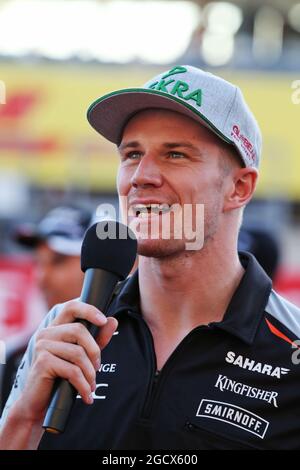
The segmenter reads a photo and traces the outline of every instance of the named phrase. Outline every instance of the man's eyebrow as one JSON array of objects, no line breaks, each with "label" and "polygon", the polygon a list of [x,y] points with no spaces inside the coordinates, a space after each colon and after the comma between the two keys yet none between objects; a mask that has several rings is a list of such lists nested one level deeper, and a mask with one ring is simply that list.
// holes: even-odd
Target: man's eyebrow
[{"label": "man's eyebrow", "polygon": [[[183,141],[185,142],[169,142],[162,144],[162,146],[168,149],[179,148],[177,147],[186,148],[193,150],[199,151],[199,148],[198,148],[189,142]],[[119,151],[122,151],[128,148],[135,148],[139,147],[140,143],[137,141],[129,141],[131,142],[127,142],[121,143],[119,147],[118,146]]]},{"label": "man's eyebrow", "polygon": [[189,142],[184,141],[182,142],[174,142],[164,143],[163,146],[169,149],[177,148],[179,147],[183,148],[187,148],[193,150],[199,151],[199,148]]},{"label": "man's eyebrow", "polygon": [[128,141],[130,142],[125,142],[120,144],[118,148],[119,151],[125,150],[127,148],[136,148],[140,146],[138,145],[140,145],[138,141]]}]

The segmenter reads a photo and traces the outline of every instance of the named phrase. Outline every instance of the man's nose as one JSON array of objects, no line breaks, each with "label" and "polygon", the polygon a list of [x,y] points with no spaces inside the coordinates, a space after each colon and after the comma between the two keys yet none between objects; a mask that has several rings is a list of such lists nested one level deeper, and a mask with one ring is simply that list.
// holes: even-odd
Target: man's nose
[{"label": "man's nose", "polygon": [[154,155],[149,153],[143,155],[140,160],[138,165],[132,177],[131,181],[132,187],[139,187],[150,186],[161,187],[163,179],[162,176],[161,169],[157,160]]}]

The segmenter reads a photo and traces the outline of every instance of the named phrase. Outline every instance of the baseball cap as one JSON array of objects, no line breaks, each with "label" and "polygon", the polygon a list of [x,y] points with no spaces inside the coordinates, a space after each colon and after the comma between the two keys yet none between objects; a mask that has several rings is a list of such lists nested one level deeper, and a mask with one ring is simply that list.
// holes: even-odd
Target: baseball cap
[{"label": "baseball cap", "polygon": [[85,232],[89,226],[91,221],[91,215],[88,210],[72,207],[62,206],[50,210],[42,220],[37,225],[29,224],[23,224],[18,226],[15,231],[14,236],[15,240],[24,247],[35,248],[42,242],[46,242],[49,247],[54,251],[61,254],[69,256],[79,256],[81,252],[81,247]]},{"label": "baseball cap", "polygon": [[180,65],[158,75],[139,88],[122,89],[112,92],[101,97],[91,104],[87,113],[88,120],[93,128],[111,142],[119,145],[121,140],[124,127],[129,120],[140,111],[151,108],[165,109],[178,112],[195,120],[210,129],[225,142],[235,146],[243,162],[246,167],[259,167],[262,141],[260,129],[239,88],[225,80],[213,74],[189,65]]}]

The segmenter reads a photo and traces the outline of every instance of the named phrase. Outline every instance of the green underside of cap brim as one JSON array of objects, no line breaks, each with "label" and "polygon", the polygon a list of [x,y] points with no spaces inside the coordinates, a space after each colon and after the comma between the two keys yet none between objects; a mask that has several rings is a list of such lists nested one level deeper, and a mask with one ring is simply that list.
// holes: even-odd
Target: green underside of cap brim
[{"label": "green underside of cap brim", "polygon": [[[161,104],[163,109],[168,109],[168,103],[172,103],[171,110],[180,112],[205,125],[226,142],[234,145],[234,142],[226,136],[205,116],[191,105],[176,97],[167,93],[145,88],[130,88],[128,89],[123,89],[112,92],[101,97],[92,103],[88,109],[87,114],[87,118],[92,127],[103,136],[116,144],[120,143],[121,134],[124,127],[130,118],[136,113],[144,109],[152,108],[159,108],[158,99],[152,106],[148,99],[147,106],[134,106],[134,96],[138,102],[142,94],[146,94],[148,98],[149,95],[157,98],[162,97]],[[123,110],[126,105],[123,95],[128,95],[128,109]],[[123,103],[118,108],[118,102]],[[188,110],[185,114],[184,110]]]}]

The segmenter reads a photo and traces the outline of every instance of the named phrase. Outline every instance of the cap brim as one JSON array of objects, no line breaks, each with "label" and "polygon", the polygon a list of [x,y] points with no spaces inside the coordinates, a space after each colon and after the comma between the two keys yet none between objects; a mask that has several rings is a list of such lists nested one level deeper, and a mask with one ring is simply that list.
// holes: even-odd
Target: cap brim
[{"label": "cap brim", "polygon": [[69,256],[80,256],[81,252],[82,242],[82,240],[71,240],[64,237],[58,236],[52,236],[48,238],[47,239],[47,245],[54,251],[62,255]]},{"label": "cap brim", "polygon": [[42,241],[42,238],[36,230],[27,226],[21,226],[16,229],[13,234],[13,239],[19,244],[25,247],[30,248],[34,248],[39,245]]},{"label": "cap brim", "polygon": [[119,145],[121,141],[123,130],[130,118],[140,111],[152,108],[157,108],[169,110],[181,113],[195,120],[211,130],[226,142],[233,145],[233,142],[224,135],[203,115],[193,107],[174,96],[156,90],[139,88],[125,89],[119,90],[103,96],[90,105],[87,114],[87,119],[93,128],[107,139],[115,144]]},{"label": "cap brim", "polygon": [[66,237],[58,236],[43,236],[36,232],[32,231],[31,233],[21,228],[16,231],[14,235],[15,241],[22,246],[28,248],[33,249],[37,248],[40,244],[45,243],[55,252],[63,255],[70,256],[80,256],[82,243],[82,239],[78,240],[67,239]]}]

